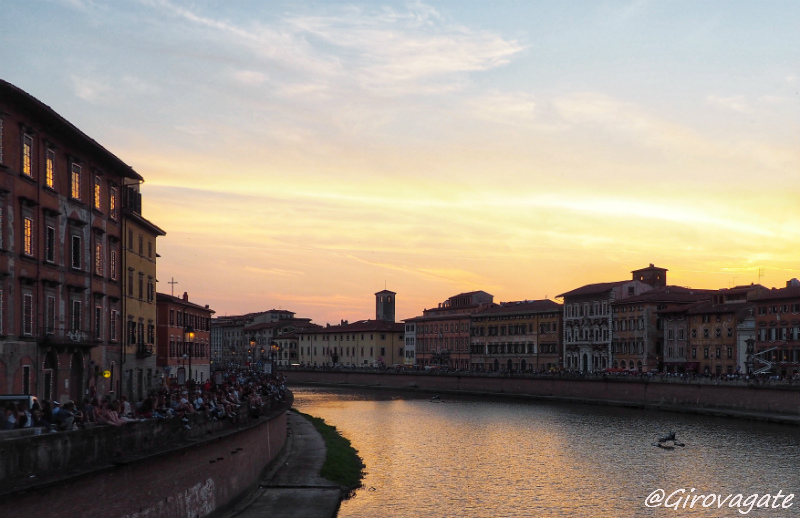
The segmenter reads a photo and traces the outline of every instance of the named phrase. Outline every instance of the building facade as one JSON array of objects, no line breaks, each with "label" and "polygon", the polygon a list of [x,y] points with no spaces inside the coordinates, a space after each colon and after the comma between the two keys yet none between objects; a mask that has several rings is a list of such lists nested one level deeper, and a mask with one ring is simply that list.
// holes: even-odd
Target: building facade
[{"label": "building facade", "polygon": [[160,236],[165,236],[165,232],[142,216],[142,198],[139,190],[140,184],[129,182],[122,186],[123,202],[123,236],[122,271],[124,272],[123,305],[122,315],[124,324],[124,333],[121,362],[122,372],[122,393],[127,395],[130,401],[137,401],[144,397],[160,383],[160,374],[156,361],[156,323],[157,316],[156,293],[156,239]]},{"label": "building facade", "polygon": [[563,316],[561,304],[548,300],[504,302],[471,315],[470,370],[486,372],[543,372],[559,370],[561,364],[560,351],[561,324]]},{"label": "building facade", "polygon": [[797,376],[800,372],[800,281],[792,279],[783,288],[766,291],[752,298],[756,308],[755,314],[754,345],[753,354],[757,354],[756,358],[751,360],[753,370],[758,370],[785,378]]},{"label": "building facade", "polygon": [[144,181],[132,168],[41,102],[5,81],[0,82],[0,392],[32,393],[46,400],[80,399],[86,396],[103,395],[121,392],[124,354],[122,345],[124,341],[122,289],[124,280],[122,266],[123,216],[121,198],[124,185]]},{"label": "building facade", "polygon": [[211,320],[214,311],[207,305],[203,306],[190,302],[188,295],[185,291],[181,298],[161,293],[156,293],[157,307],[157,365],[164,373],[163,382],[172,385],[184,385],[188,383],[203,383],[211,377],[211,354],[210,342]]},{"label": "building facade", "polygon": [[666,286],[666,269],[656,267],[651,263],[649,267],[633,271],[631,280],[587,285],[560,295],[564,299],[563,308],[564,316],[563,353],[565,369],[589,373],[600,372],[613,367],[613,326],[611,304],[627,297],[635,296],[652,289]]},{"label": "building facade", "polygon": [[435,308],[423,310],[423,315],[404,321],[415,325],[415,352],[418,365],[425,367],[444,367],[457,370],[469,370],[471,358],[470,350],[471,344],[471,315],[493,306],[493,296],[483,291],[475,291],[452,296]]},{"label": "building facade", "polygon": [[[665,286],[612,302],[612,369],[623,371],[644,372],[662,371],[679,372],[686,368],[685,354],[688,336],[685,328],[665,330],[660,311],[675,307],[685,307],[702,300],[710,300],[712,291],[706,290],[697,290],[676,286]],[[679,311],[677,317],[678,321],[683,317]]]}]

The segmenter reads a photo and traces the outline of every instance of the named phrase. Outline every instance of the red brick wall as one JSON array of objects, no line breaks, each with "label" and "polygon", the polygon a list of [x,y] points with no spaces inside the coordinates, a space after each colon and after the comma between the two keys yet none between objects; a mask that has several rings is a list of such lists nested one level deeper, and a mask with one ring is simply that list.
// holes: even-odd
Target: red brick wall
[{"label": "red brick wall", "polygon": [[1,516],[12,517],[53,516],[95,518],[157,516],[161,518],[187,518],[220,515],[245,494],[256,487],[262,472],[283,448],[286,440],[286,415],[282,411],[254,427],[241,430],[220,438],[187,446],[162,454],[50,485],[40,485],[27,492],[17,492],[0,499]]}]

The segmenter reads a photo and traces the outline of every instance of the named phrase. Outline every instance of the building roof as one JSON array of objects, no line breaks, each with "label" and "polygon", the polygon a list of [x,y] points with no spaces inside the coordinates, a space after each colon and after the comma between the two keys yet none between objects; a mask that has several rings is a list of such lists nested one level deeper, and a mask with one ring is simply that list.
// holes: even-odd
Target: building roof
[{"label": "building roof", "polygon": [[304,333],[347,333],[370,332],[379,332],[400,333],[404,332],[405,328],[404,324],[380,320],[362,320],[351,323],[345,321],[339,325],[328,326],[313,330],[301,331]]},{"label": "building roof", "polygon": [[795,298],[793,299],[800,298],[800,286],[790,286],[782,288],[773,288],[768,291],[760,293],[760,294],[751,298],[752,301],[764,301],[784,299]]},{"label": "building roof", "polygon": [[611,302],[611,305],[623,305],[642,302],[662,302],[687,303],[698,302],[702,300],[710,300],[716,290],[702,290],[694,289],[678,286],[668,286],[649,290],[638,295],[631,296]]},{"label": "building roof", "polygon": [[152,233],[157,236],[165,236],[166,232],[162,229],[142,216],[142,215],[132,210],[128,209],[124,209],[126,215],[140,225],[148,229]]},{"label": "building roof", "polygon": [[143,178],[131,167],[60,115],[47,105],[21,89],[5,81],[0,78],[0,90],[2,97],[28,111],[41,122],[48,126],[48,131],[63,134],[77,142],[76,149],[85,148],[86,152],[91,153],[96,157],[101,159],[113,167],[115,171],[125,177],[144,182]]},{"label": "building roof", "polygon": [[622,281],[599,283],[586,285],[568,292],[558,295],[559,298],[579,296],[598,295],[612,291],[615,287],[620,286],[626,283],[632,282],[632,280],[626,280]]},{"label": "building roof", "polygon": [[157,292],[156,297],[157,303],[161,302],[184,306],[188,307],[192,307],[196,309],[208,312],[209,314],[213,314],[215,310],[211,310],[208,305],[202,306],[188,301],[183,299],[183,298]]},{"label": "building roof", "polygon": [[298,329],[303,328],[315,329],[320,329],[323,327],[316,324],[312,324],[310,318],[295,318],[291,319],[284,319],[277,321],[258,323],[250,325],[244,324],[244,331],[257,331],[267,329],[291,327]]},{"label": "building roof", "polygon": [[531,300],[502,302],[496,305],[481,311],[470,314],[475,317],[529,313],[561,312],[562,305],[546,298],[542,300]]}]

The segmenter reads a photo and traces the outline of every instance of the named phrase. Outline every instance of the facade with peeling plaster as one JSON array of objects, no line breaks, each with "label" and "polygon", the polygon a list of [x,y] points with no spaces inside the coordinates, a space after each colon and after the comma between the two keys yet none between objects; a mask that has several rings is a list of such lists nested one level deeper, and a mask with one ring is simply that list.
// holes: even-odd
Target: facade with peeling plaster
[{"label": "facade with peeling plaster", "polygon": [[126,330],[122,320],[127,308],[123,293],[126,280],[123,252],[127,202],[122,194],[144,181],[131,167],[42,102],[5,81],[0,81],[0,393],[29,393],[43,399],[60,401],[123,392]]}]

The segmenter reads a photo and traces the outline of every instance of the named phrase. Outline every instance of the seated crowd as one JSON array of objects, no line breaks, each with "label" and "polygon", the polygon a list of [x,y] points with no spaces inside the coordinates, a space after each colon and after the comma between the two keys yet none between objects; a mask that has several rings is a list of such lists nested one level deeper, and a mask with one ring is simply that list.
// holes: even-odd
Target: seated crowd
[{"label": "seated crowd", "polygon": [[285,396],[285,378],[279,373],[273,376],[251,373],[241,375],[225,375],[223,383],[217,384],[209,380],[200,385],[190,381],[185,386],[177,387],[163,386],[135,403],[129,402],[126,395],[114,400],[108,395],[101,398],[84,398],[80,407],[72,400],[61,404],[57,401],[36,402],[30,410],[22,403],[10,403],[0,410],[0,430],[22,428],[39,427],[52,431],[67,431],[97,425],[121,426],[131,422],[153,419],[164,419],[177,418],[182,419],[185,428],[190,428],[188,415],[199,414],[210,420],[231,419],[235,420],[245,411],[254,416],[259,415],[264,405],[271,401],[282,401]]}]

